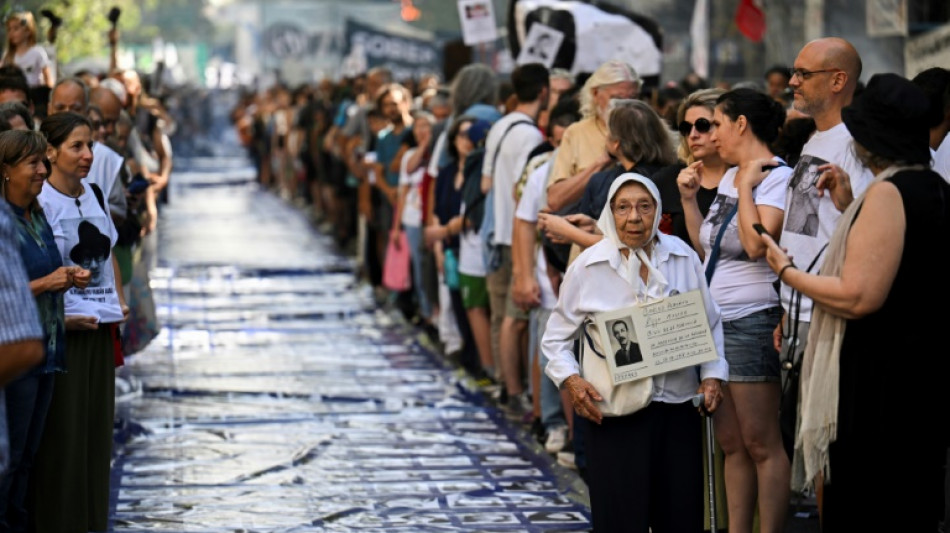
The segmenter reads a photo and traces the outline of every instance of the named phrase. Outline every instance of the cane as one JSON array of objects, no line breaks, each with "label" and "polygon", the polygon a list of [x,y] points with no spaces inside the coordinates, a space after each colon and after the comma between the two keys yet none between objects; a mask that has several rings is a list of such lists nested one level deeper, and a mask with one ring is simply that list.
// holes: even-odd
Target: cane
[{"label": "cane", "polygon": [[705,410],[704,394],[701,393],[696,395],[691,399],[694,406],[700,408],[703,417],[705,421],[706,437],[706,457],[708,477],[708,488],[710,529],[711,533],[718,533],[716,513],[715,483],[714,470],[715,466],[714,461],[714,440],[712,415]]}]

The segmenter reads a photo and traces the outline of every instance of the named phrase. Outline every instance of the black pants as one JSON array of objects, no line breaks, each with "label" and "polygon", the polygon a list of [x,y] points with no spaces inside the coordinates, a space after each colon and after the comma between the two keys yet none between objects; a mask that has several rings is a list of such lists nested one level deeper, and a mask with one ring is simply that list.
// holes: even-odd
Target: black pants
[{"label": "black pants", "polygon": [[602,424],[588,423],[586,449],[588,478],[594,533],[698,533],[703,531],[705,483],[702,464],[702,419],[691,403],[673,404],[655,402],[634,414],[621,417],[604,417]]}]

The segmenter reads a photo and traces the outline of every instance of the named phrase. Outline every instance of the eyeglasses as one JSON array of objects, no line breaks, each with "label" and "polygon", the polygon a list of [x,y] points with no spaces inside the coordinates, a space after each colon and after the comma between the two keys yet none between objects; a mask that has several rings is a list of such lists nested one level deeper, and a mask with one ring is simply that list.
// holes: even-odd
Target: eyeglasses
[{"label": "eyeglasses", "polygon": [[797,68],[793,68],[789,70],[790,78],[793,79],[798,78],[802,80],[808,80],[812,76],[821,73],[838,72],[842,69],[830,69],[814,70],[810,71],[805,69]]},{"label": "eyeglasses", "polygon": [[679,123],[678,130],[683,137],[688,137],[694,126],[698,133],[708,133],[712,126],[711,122],[705,118],[699,118],[694,123],[690,123],[685,120]]},{"label": "eyeglasses", "polygon": [[[614,215],[623,217],[629,215],[634,207],[634,205],[626,202],[622,202],[618,204],[611,204],[611,209]],[[635,207],[637,212],[641,215],[645,216],[654,212],[656,208],[655,203],[645,201],[636,203]]]}]

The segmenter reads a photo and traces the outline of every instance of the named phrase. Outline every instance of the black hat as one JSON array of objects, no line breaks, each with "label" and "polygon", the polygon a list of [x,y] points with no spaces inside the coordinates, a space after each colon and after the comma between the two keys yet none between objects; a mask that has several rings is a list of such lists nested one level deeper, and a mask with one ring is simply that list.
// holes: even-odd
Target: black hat
[{"label": "black hat", "polygon": [[886,73],[872,76],[864,90],[851,104],[842,110],[842,118],[855,141],[873,154],[890,160],[929,165],[930,160],[928,119],[929,101],[920,88],[910,81],[896,74]]}]

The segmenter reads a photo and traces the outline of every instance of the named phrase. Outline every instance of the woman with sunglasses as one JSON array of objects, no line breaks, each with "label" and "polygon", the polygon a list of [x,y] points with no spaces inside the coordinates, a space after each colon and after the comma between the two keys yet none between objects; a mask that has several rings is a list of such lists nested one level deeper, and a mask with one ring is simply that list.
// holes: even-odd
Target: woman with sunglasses
[{"label": "woman with sunglasses", "polygon": [[723,392],[723,402],[715,417],[716,438],[725,455],[724,475],[730,532],[751,533],[757,505],[761,533],[782,531],[790,494],[790,465],[779,430],[780,370],[779,356],[771,336],[782,315],[775,283],[778,278],[765,259],[766,247],[754,226],[760,225],[777,239],[781,232],[787,187],[792,171],[770,148],[784,122],[786,113],[781,104],[763,93],[749,89],[736,89],[720,95],[715,106],[709,138],[725,164],[734,165],[723,175],[707,215],[702,218],[697,199],[703,168],[695,163],[679,174],[678,181],[686,223],[693,244],[702,259],[712,296],[722,311],[725,357],[729,365],[729,381]]},{"label": "woman with sunglasses", "polygon": [[716,196],[719,183],[729,166],[723,161],[710,138],[713,113],[718,97],[725,92],[721,89],[703,89],[691,93],[680,105],[677,113],[678,129],[680,137],[677,153],[679,161],[658,171],[653,177],[661,196],[665,210],[660,225],[660,231],[669,234],[676,235],[688,243],[692,243],[687,227],[677,180],[678,176],[684,173],[699,181],[700,185],[695,194],[696,203],[702,217],[708,213],[709,208]]}]

